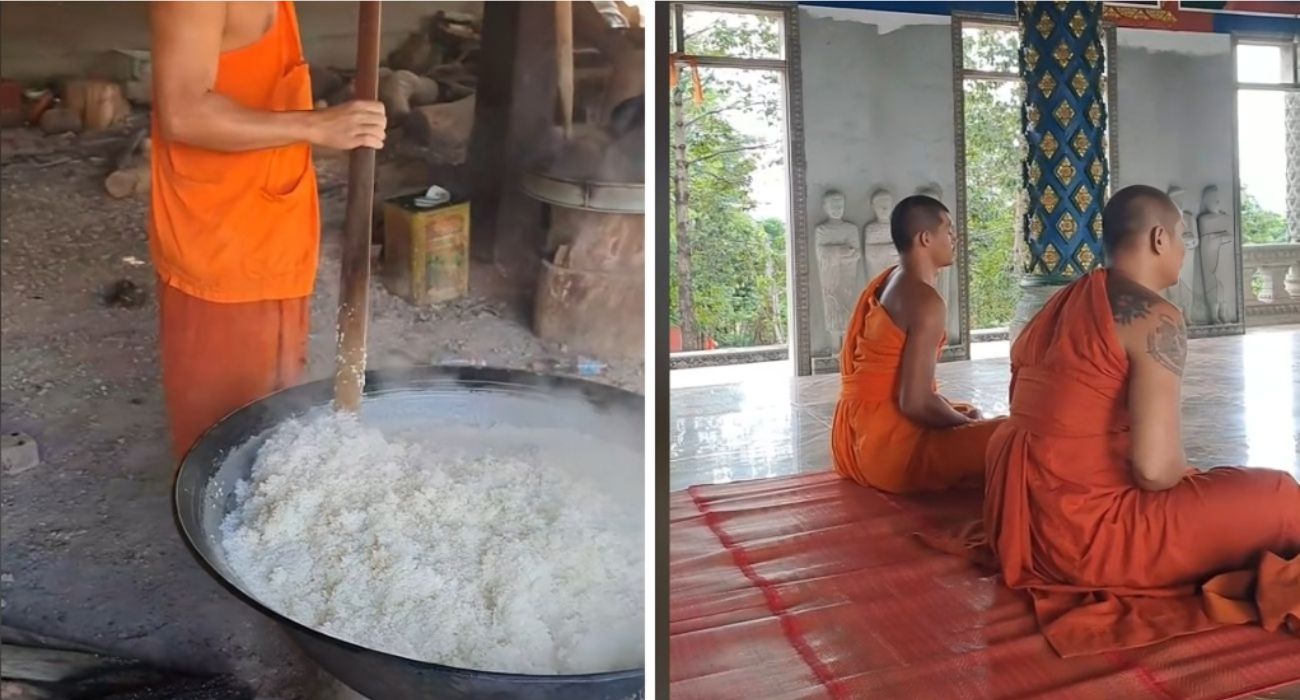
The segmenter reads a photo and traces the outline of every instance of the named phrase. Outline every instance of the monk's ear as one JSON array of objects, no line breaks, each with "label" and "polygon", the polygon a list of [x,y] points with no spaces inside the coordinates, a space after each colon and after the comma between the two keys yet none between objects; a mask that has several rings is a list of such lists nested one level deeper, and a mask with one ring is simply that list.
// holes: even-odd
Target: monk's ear
[{"label": "monk's ear", "polygon": [[926,230],[921,230],[916,236],[915,240],[917,245],[924,247],[928,247],[932,241],[931,233]]},{"label": "monk's ear", "polygon": [[1156,224],[1150,231],[1149,238],[1152,251],[1157,254],[1163,254],[1169,251],[1171,245],[1170,234],[1169,230],[1160,224]]}]

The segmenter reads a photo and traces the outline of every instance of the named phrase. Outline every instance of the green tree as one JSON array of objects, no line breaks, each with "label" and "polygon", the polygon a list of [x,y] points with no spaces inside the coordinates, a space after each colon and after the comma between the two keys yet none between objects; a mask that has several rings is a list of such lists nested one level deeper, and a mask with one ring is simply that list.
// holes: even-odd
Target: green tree
[{"label": "green tree", "polygon": [[[1016,202],[1020,192],[1021,146],[1019,107],[1022,92],[1019,83],[975,79],[965,81],[965,149],[967,188],[965,233],[968,247],[972,326],[977,329],[1006,326],[1010,321],[1019,295],[1017,267],[1014,252],[1019,223],[1016,219]],[[1014,30],[972,28],[965,30],[963,45],[965,66],[973,68],[1004,71],[1017,69],[1018,38]]]},{"label": "green tree", "polygon": [[1242,208],[1241,221],[1245,243],[1250,244],[1261,244],[1286,242],[1288,238],[1287,226],[1284,214],[1271,211],[1262,207],[1257,198],[1243,187],[1241,193]]},{"label": "green tree", "polygon": [[[743,133],[734,123],[741,114],[779,124],[779,81],[775,73],[719,69],[701,71],[705,99],[695,105],[690,70],[682,64],[678,84],[672,95],[670,149],[672,164],[669,186],[674,209],[670,222],[669,320],[682,329],[684,350],[700,349],[708,337],[727,347],[785,342],[785,230],[780,221],[756,221],[751,214],[756,206],[749,194],[754,173],[766,164],[764,159],[780,158],[779,138],[765,140]],[[687,52],[712,55],[754,55],[779,49],[780,35],[775,21],[736,14],[727,21],[709,22],[686,35]]]}]

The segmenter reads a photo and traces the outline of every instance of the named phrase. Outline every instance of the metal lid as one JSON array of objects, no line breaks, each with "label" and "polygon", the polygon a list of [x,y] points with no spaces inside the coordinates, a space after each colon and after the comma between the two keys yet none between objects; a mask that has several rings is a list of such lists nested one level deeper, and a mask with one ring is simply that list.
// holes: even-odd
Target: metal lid
[{"label": "metal lid", "polygon": [[541,173],[531,172],[525,174],[522,181],[523,190],[533,198],[557,206],[609,213],[644,214],[644,185],[640,183],[607,183],[591,181],[577,181]]}]

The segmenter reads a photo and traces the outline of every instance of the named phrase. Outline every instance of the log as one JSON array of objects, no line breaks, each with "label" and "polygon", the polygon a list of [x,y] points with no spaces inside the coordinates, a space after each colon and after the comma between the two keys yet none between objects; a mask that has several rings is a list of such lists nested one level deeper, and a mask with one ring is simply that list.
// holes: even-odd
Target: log
[{"label": "log", "polygon": [[146,164],[115,171],[109,174],[104,183],[105,189],[113,198],[121,199],[142,194],[148,193],[151,185],[151,171],[150,166]]},{"label": "log", "polygon": [[82,116],[88,131],[97,131],[115,127],[129,116],[131,109],[121,85],[104,81],[95,81],[88,87],[86,113]]},{"label": "log", "polygon": [[472,95],[453,102],[417,107],[412,110],[405,123],[407,137],[433,150],[439,161],[452,164],[463,164],[466,160],[469,140],[473,129],[476,99]]},{"label": "log", "polygon": [[574,95],[574,49],[572,0],[556,0],[555,5],[556,27],[556,57],[558,69],[558,83],[561,107],[561,114],[565,137],[569,138],[572,134]]},{"label": "log", "polygon": [[40,127],[45,133],[50,135],[68,132],[81,132],[83,125],[80,114],[67,107],[47,109],[40,119]]},{"label": "log", "polygon": [[72,80],[64,84],[63,89],[64,106],[80,115],[86,131],[94,131],[113,128],[130,114],[130,104],[119,84],[104,80]]},{"label": "log", "polygon": [[425,74],[433,67],[443,62],[443,47],[433,41],[433,21],[427,17],[422,23],[421,30],[410,34],[399,47],[388,55],[385,62],[387,66],[395,70],[408,70],[418,74]]},{"label": "log", "polygon": [[438,103],[441,91],[439,83],[433,79],[419,75],[407,70],[397,70],[380,80],[379,89],[379,99],[385,106],[388,118],[395,123],[409,115],[412,107],[429,105]]}]

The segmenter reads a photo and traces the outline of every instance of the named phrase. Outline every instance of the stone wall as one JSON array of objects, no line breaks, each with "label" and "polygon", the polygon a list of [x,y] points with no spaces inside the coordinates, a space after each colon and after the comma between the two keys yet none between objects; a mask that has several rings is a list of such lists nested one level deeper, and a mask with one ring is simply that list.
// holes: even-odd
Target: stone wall
[{"label": "stone wall", "polygon": [[[845,219],[862,226],[873,219],[869,198],[878,187],[891,191],[895,202],[934,182],[942,188],[944,202],[955,212],[955,130],[950,18],[837,8],[801,7],[799,12],[803,94],[808,212],[792,212],[792,216],[806,216],[809,233],[825,218],[820,205],[825,192],[836,188],[847,196]],[[815,240],[811,240],[809,289],[813,355],[816,359],[835,354],[824,328],[820,281],[817,273]],[[950,299],[948,333],[953,343],[960,340],[960,317],[955,299]]]},{"label": "stone wall", "polygon": [[[1223,209],[1232,214],[1235,187],[1233,122],[1235,106],[1235,86],[1230,37],[1225,34],[1183,33],[1122,28],[1118,30],[1119,50],[1116,67],[1118,76],[1117,127],[1119,142],[1119,170],[1114,189],[1134,184],[1147,184],[1166,191],[1173,184],[1185,189],[1184,209],[1199,215],[1202,190],[1213,183],[1219,187]],[[1240,293],[1240,263],[1235,250],[1218,272],[1223,285],[1229,322],[1241,321],[1236,309]],[[1197,299],[1203,294],[1197,281]]]}]

